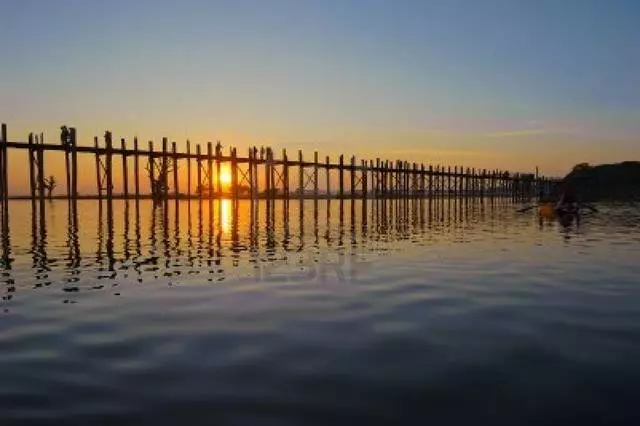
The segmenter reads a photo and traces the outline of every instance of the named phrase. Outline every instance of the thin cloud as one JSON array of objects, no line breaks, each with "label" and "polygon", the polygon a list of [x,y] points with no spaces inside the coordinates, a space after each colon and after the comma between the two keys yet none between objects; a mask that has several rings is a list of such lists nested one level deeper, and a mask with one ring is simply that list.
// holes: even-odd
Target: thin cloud
[{"label": "thin cloud", "polygon": [[508,131],[498,132],[494,132],[485,134],[484,136],[489,137],[495,138],[510,137],[515,137],[535,135],[547,133],[545,130],[533,129],[526,129],[524,130]]}]

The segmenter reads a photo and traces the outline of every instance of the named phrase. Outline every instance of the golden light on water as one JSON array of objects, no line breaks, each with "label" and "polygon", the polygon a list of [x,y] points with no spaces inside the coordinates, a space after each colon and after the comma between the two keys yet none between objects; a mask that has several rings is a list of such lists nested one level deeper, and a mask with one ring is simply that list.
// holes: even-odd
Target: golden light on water
[{"label": "golden light on water", "polygon": [[220,216],[219,218],[222,231],[225,235],[229,234],[232,224],[232,218],[233,210],[232,200],[228,199],[222,199],[220,202]]}]

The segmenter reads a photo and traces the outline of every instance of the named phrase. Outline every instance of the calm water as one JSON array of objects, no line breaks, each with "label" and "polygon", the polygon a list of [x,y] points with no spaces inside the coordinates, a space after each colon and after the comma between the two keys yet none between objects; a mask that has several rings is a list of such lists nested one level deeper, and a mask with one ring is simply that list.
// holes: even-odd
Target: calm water
[{"label": "calm water", "polygon": [[221,202],[187,202],[154,209],[150,202],[114,202],[112,213],[95,201],[81,201],[74,216],[63,201],[46,202],[43,214],[33,214],[29,201],[10,204],[10,235],[3,240],[0,315],[0,424],[108,424],[315,425],[422,424],[535,425],[640,424],[637,398],[640,392],[640,208],[632,205],[601,205],[600,211],[566,227],[554,221],[540,222],[534,213],[518,214],[516,205],[505,202],[319,202],[260,204]]}]

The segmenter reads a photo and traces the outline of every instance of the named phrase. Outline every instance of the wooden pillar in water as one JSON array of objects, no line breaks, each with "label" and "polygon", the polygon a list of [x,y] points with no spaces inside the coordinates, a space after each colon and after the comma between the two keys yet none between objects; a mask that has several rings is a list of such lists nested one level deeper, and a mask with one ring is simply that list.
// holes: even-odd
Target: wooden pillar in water
[{"label": "wooden pillar in water", "polygon": [[361,183],[362,193],[361,195],[363,199],[366,199],[368,194],[368,171],[367,164],[366,160],[361,160]]},{"label": "wooden pillar in water", "polygon": [[392,177],[392,190],[393,196],[394,198],[398,196],[399,184],[399,176],[401,167],[400,165],[400,161],[396,159],[395,163],[392,163],[392,167],[393,167],[391,175]]},{"label": "wooden pillar in water", "polygon": [[433,166],[431,165],[429,165],[428,178],[428,194],[430,199],[433,198]]},{"label": "wooden pillar in water", "polygon": [[325,162],[326,166],[326,190],[327,198],[331,198],[331,191],[330,186],[331,188],[330,181],[330,160],[329,156],[326,156]]},{"label": "wooden pillar in water", "polygon": [[[208,198],[212,200],[213,190],[213,156],[212,158],[213,151],[213,147],[211,142],[207,142],[207,184]],[[218,172],[218,182],[220,176]],[[218,186],[218,191],[222,190]],[[219,197],[221,194],[219,192]],[[219,161],[218,164],[219,167]]]},{"label": "wooden pillar in water", "polygon": [[303,158],[303,154],[302,150],[298,150],[298,165],[299,163],[298,171],[298,175],[299,199],[302,200],[304,199],[304,173]]},{"label": "wooden pillar in water", "polygon": [[155,180],[155,168],[156,170],[155,161],[153,141],[149,141],[148,144],[149,157],[148,161],[149,165],[149,173],[150,189],[152,197],[156,197],[159,195],[156,193],[157,189],[154,184]]},{"label": "wooden pillar in water", "polygon": [[28,137],[28,141],[29,149],[28,147],[29,165],[29,176],[30,190],[30,194],[32,201],[36,199],[36,187],[35,166],[34,151],[35,153],[34,146],[34,137],[33,133],[29,133]]},{"label": "wooden pillar in water", "polygon": [[389,161],[385,159],[382,163],[382,189],[383,197],[387,197],[388,196],[389,186]]},{"label": "wooden pillar in water", "polygon": [[169,180],[168,173],[168,140],[165,136],[162,139],[162,149],[161,170],[161,174],[163,189],[163,198],[166,200],[168,197],[168,184]]},{"label": "wooden pillar in water", "polygon": [[290,193],[290,185],[289,168],[289,164],[288,157],[286,149],[282,149],[282,184],[283,188],[282,189],[283,195],[285,202],[289,199]]},{"label": "wooden pillar in water", "polygon": [[69,130],[69,134],[71,147],[71,167],[72,173],[71,178],[72,188],[72,192],[71,194],[73,199],[78,199],[78,177],[77,154],[77,133],[75,128],[71,127]]},{"label": "wooden pillar in water", "polygon": [[223,191],[222,187],[221,170],[221,160],[222,154],[220,142],[218,141],[216,145],[215,155],[216,159],[216,191],[220,199]]},{"label": "wooden pillar in water", "polygon": [[138,152],[139,150],[138,141],[137,137],[134,137],[134,182],[135,198],[138,199],[140,198],[140,183],[139,172],[140,174],[139,165],[139,156]]},{"label": "wooden pillar in water", "polygon": [[60,138],[61,140],[61,144],[64,148],[65,168],[66,190],[67,200],[71,199],[72,193],[71,175],[70,154],[70,148],[67,128],[63,127]]},{"label": "wooden pillar in water", "polygon": [[237,152],[234,146],[231,150],[231,184],[232,188],[231,188],[233,200],[235,201],[238,199],[239,191],[238,167],[237,158]]},{"label": "wooden pillar in water", "polygon": [[176,142],[172,142],[172,151],[173,181],[173,185],[174,195],[177,201],[179,197],[179,190],[178,169],[178,165],[177,146]]},{"label": "wooden pillar in water", "polygon": [[318,199],[319,187],[318,177],[319,179],[318,153],[317,151],[314,151],[314,168],[313,172],[314,180],[314,187],[313,191],[314,195],[314,199]]},{"label": "wooden pillar in water", "polygon": [[380,178],[381,174],[380,167],[381,167],[380,163],[380,159],[378,156],[376,159],[375,168],[373,172],[374,176],[373,180],[374,184],[374,195],[377,199],[380,195],[381,191],[381,183]]},{"label": "wooden pillar in water", "polygon": [[470,174],[470,170],[467,166],[465,173],[464,174],[464,193],[465,197],[468,197],[470,195],[469,192],[469,186]]},{"label": "wooden pillar in water", "polygon": [[128,175],[127,158],[126,151],[126,142],[124,138],[121,138],[122,163],[123,185],[123,196],[126,200],[128,197]]},{"label": "wooden pillar in water", "polygon": [[355,198],[355,175],[356,161],[355,156],[352,156],[350,160],[350,165],[349,170],[350,168],[350,196],[352,199]]},{"label": "wooden pillar in water", "polygon": [[269,149],[267,148],[266,154],[266,158],[264,163],[265,183],[265,194],[267,198],[272,196],[271,195],[271,177],[270,166],[269,153]]},{"label": "wooden pillar in water", "polygon": [[[255,185],[254,180],[254,151],[253,147],[249,147],[248,154],[248,161],[249,159],[248,168],[248,174],[249,196],[252,201],[254,200]],[[253,209],[252,212],[253,214]]]},{"label": "wooden pillar in water", "polygon": [[453,183],[452,192],[454,197],[457,197],[458,183],[458,166],[454,166],[453,175]]},{"label": "wooden pillar in water", "polygon": [[[7,146],[8,138],[7,125],[3,122],[0,127],[1,144],[0,151],[0,166],[1,170],[0,181],[0,195],[2,198],[3,207],[4,211],[3,220],[6,220],[8,216],[8,200],[9,196],[8,191],[8,153]],[[3,222],[3,226],[8,225],[8,223]]]},{"label": "wooden pillar in water", "polygon": [[[37,165],[38,171],[37,175],[38,193],[39,198],[43,201],[45,197],[44,176],[44,151],[43,147],[44,141],[44,136],[41,132],[39,142],[39,146],[37,149]],[[40,205],[43,206],[43,204]]]},{"label": "wooden pillar in water", "polygon": [[343,198],[344,196],[344,156],[340,154],[339,161],[339,198]]},{"label": "wooden pillar in water", "polygon": [[275,173],[274,156],[273,149],[269,147],[268,151],[269,163],[269,175],[270,185],[272,193],[270,196],[275,197],[277,194],[277,186],[275,180]]},{"label": "wooden pillar in water", "polygon": [[192,196],[191,167],[191,145],[189,140],[186,141],[187,159],[187,198],[190,200]]},{"label": "wooden pillar in water", "polygon": [[102,197],[102,180],[100,160],[99,148],[99,144],[98,137],[94,137],[95,158],[96,178],[98,198],[101,199]]},{"label": "wooden pillar in water", "polygon": [[418,194],[418,178],[419,174],[418,170],[417,165],[414,161],[412,164],[412,171],[410,187],[411,197],[416,198]]},{"label": "wooden pillar in water", "polygon": [[204,193],[204,189],[202,179],[202,165],[201,148],[200,144],[196,144],[196,156],[197,178],[197,183],[196,190],[198,193],[198,199],[202,200]]},{"label": "wooden pillar in water", "polygon": [[105,143],[106,153],[105,160],[106,182],[106,192],[108,201],[111,202],[113,195],[113,186],[112,159],[113,153],[112,138],[112,134],[108,130],[105,134]]}]

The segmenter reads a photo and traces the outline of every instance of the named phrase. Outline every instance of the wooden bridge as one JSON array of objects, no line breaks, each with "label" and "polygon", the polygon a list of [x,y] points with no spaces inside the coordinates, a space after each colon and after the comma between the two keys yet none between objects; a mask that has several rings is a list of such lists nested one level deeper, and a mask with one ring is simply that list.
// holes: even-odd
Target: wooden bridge
[{"label": "wooden bridge", "polygon": [[[116,147],[111,132],[105,132],[103,144],[95,137],[93,146],[77,145],[76,128],[62,126],[59,140],[54,143],[46,143],[43,134],[29,134],[26,141],[9,141],[6,124],[2,124],[0,144],[0,198],[6,201],[10,196],[7,154],[9,150],[27,150],[31,199],[45,198],[46,182],[44,152],[60,152],[65,161],[67,198],[153,198],[157,200],[185,198],[299,198],[379,198],[459,196],[528,197],[548,188],[553,180],[532,174],[511,173],[506,171],[422,164],[376,159],[357,161],[353,155],[346,162],[344,155],[340,155],[337,162],[332,163],[327,155],[322,163],[316,150],[311,160],[304,160],[302,149],[298,151],[296,159],[290,159],[285,149],[277,159],[272,148],[249,147],[245,156],[238,155],[236,148],[231,147],[225,155],[220,144],[195,145],[195,153],[190,142],[186,142],[186,152],[178,152],[176,142],[169,143],[167,138],[162,139],[160,150],[156,150],[151,140],[146,149],[141,149],[137,137],[129,147],[124,137]],[[94,156],[96,166],[96,193],[81,195],[78,190],[78,158],[80,154]],[[122,174],[122,184],[119,192],[114,192],[113,175],[116,170]],[[148,179],[150,192],[141,193],[141,179]],[[230,181],[223,186],[223,165],[229,169]],[[133,159],[133,187],[129,183],[130,175],[128,157]],[[178,173],[178,168],[186,164],[186,175]],[[324,189],[320,190],[321,178],[324,178]],[[191,172],[195,165],[195,183]],[[333,187],[337,173],[337,187]],[[142,159],[145,169],[140,169]]]}]

